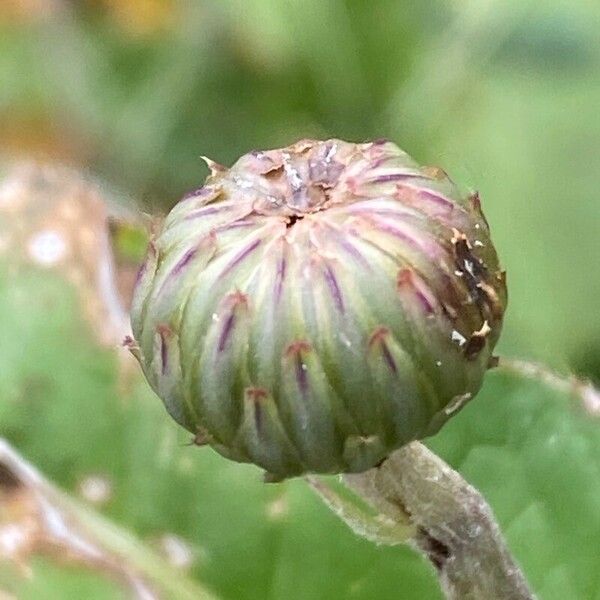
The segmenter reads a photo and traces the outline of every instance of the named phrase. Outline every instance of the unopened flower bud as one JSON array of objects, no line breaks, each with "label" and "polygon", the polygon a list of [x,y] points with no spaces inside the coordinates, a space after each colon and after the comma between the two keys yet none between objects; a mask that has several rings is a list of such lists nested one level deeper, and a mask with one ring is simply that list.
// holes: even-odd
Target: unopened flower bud
[{"label": "unopened flower bud", "polygon": [[305,140],[285,149],[247,153],[230,170],[213,163],[206,184],[176,204],[151,244],[140,274],[132,309],[133,343],[146,376],[174,419],[225,456],[237,461],[257,463],[277,479],[308,472],[358,472],[373,467],[399,446],[432,434],[479,389],[500,331],[506,300],[505,276],[500,269],[477,194],[462,195],[441,169],[422,168],[390,141],[356,144],[336,140],[320,141]]}]

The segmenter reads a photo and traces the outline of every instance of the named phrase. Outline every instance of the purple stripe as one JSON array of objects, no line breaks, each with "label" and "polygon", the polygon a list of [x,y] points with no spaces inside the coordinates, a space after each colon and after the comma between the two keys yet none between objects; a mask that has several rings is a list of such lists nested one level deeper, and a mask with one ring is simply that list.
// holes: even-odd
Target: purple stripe
[{"label": "purple stripe", "polygon": [[268,393],[262,388],[250,388],[246,390],[246,397],[252,402],[252,406],[254,410],[254,420],[257,433],[260,434],[264,424],[264,400],[268,397]]},{"label": "purple stripe", "polygon": [[203,187],[197,188],[190,191],[185,194],[180,201],[181,202],[188,200],[192,198],[196,198],[201,197],[207,193],[207,188]]},{"label": "purple stripe", "polygon": [[209,215],[215,214],[229,210],[233,207],[226,205],[224,206],[212,206],[204,207],[189,213],[185,218],[186,221],[191,220]]},{"label": "purple stripe", "polygon": [[415,202],[411,203],[407,203],[401,199],[394,201],[399,205],[394,207],[386,206],[373,206],[373,201],[369,202],[359,202],[346,208],[346,211],[352,214],[374,218],[374,217],[379,216],[396,220],[400,219],[405,222],[412,220],[435,218],[446,224],[450,223],[449,219],[451,218],[450,211],[444,211],[443,215],[440,211],[432,211],[431,207],[427,207]]},{"label": "purple stripe", "polygon": [[162,328],[159,332],[161,343],[160,349],[161,359],[161,371],[162,375],[166,374],[168,367],[168,360],[167,345],[165,339],[165,333]]},{"label": "purple stripe", "polygon": [[198,248],[194,247],[189,249],[177,263],[170,273],[168,277],[170,278],[175,276],[179,274],[185,267],[194,257],[198,253]]},{"label": "purple stripe", "polygon": [[284,257],[282,257],[279,262],[276,275],[275,291],[274,296],[276,306],[279,302],[281,297],[282,289],[286,274],[287,263]]},{"label": "purple stripe", "polygon": [[254,413],[255,427],[258,434],[260,434],[263,426],[262,405],[256,396],[253,400],[254,408]]},{"label": "purple stripe", "polygon": [[376,218],[372,217],[371,222],[375,224],[378,229],[384,233],[388,233],[399,239],[404,241],[408,245],[424,253],[429,257],[433,257],[437,254],[438,247],[432,243],[426,240],[422,241],[389,223]]},{"label": "purple stripe", "polygon": [[177,277],[181,272],[190,262],[198,252],[198,248],[194,247],[187,250],[180,260],[176,264],[171,271],[164,280],[160,288],[159,292],[160,294],[173,278]]},{"label": "purple stripe", "polygon": [[424,198],[440,206],[443,206],[448,209],[452,210],[455,205],[452,201],[445,197],[435,193],[429,190],[420,189],[418,191],[419,197]]},{"label": "purple stripe", "polygon": [[303,396],[306,396],[308,392],[308,380],[307,371],[304,364],[302,360],[301,352],[299,350],[296,355],[296,368],[295,368],[297,384]]},{"label": "purple stripe", "polygon": [[390,155],[384,155],[369,164],[369,170],[373,170],[379,167],[393,158],[397,158],[397,157]]},{"label": "purple stripe", "polygon": [[155,258],[156,256],[156,247],[153,241],[149,241],[146,252],[146,256],[143,262],[137,272],[134,287],[136,287],[142,278],[146,273],[150,257]]},{"label": "purple stripe", "polygon": [[398,205],[393,207],[382,207],[374,206],[372,201],[367,204],[362,202],[352,205],[347,208],[348,212],[361,214],[362,213],[379,215],[383,215],[400,218],[405,218],[409,216],[413,217],[422,215],[421,211],[415,208],[409,207],[398,201],[393,201]]},{"label": "purple stripe", "polygon": [[370,268],[370,266],[367,260],[363,254],[352,244],[345,239],[340,236],[339,242],[341,247],[349,254],[353,257],[365,267]]},{"label": "purple stripe", "polygon": [[376,221],[376,224],[379,230],[392,235],[395,237],[404,241],[416,248],[422,250],[423,248],[420,242],[415,238],[409,235],[405,232],[387,223],[383,223],[380,221]]},{"label": "purple stripe", "polygon": [[252,221],[244,220],[238,220],[215,228],[216,231],[220,232],[227,231],[233,229],[237,229],[251,227],[255,225],[256,223]]},{"label": "purple stripe", "polygon": [[411,179],[419,176],[418,174],[410,173],[412,174],[404,173],[397,173],[393,174],[390,174],[369,178],[368,182],[375,183],[382,183],[399,181],[407,179]]},{"label": "purple stripe", "polygon": [[218,352],[222,352],[225,348],[228,339],[232,331],[235,320],[235,314],[236,313],[232,312],[227,319],[224,325],[220,335],[217,348]]},{"label": "purple stripe", "polygon": [[336,278],[333,272],[330,267],[327,267],[324,273],[325,278],[329,288],[331,294],[333,298],[337,308],[342,314],[345,312],[344,302],[340,288]]},{"label": "purple stripe", "polygon": [[134,285],[134,289],[138,285],[140,281],[145,274],[147,269],[148,260],[146,259],[141,265],[138,270],[136,276]]},{"label": "purple stripe", "polygon": [[384,359],[391,371],[397,374],[397,367],[395,362],[387,346],[383,340],[381,340],[381,347]]},{"label": "purple stripe", "polygon": [[431,304],[423,293],[417,290],[415,290],[416,295],[421,304],[426,312],[430,314],[434,312],[433,306]]},{"label": "purple stripe", "polygon": [[368,343],[370,348],[376,344],[380,345],[382,354],[385,361],[392,372],[397,373],[397,367],[393,357],[388,348],[384,338],[388,337],[390,333],[388,329],[384,327],[378,327],[371,336]]},{"label": "purple stripe", "polygon": [[220,275],[219,278],[221,278],[227,274],[233,269],[248,256],[261,244],[262,240],[260,239],[256,239],[248,246],[235,257],[227,266]]}]

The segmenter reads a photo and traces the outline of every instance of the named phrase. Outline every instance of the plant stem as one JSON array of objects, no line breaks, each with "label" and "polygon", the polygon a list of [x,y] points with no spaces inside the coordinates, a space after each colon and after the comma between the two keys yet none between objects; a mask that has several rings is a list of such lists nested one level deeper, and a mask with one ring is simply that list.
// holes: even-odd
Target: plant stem
[{"label": "plant stem", "polygon": [[586,412],[592,416],[600,416],[600,392],[588,381],[572,374],[564,375],[556,372],[542,364],[526,360],[503,357],[498,357],[496,367],[526,378],[536,380],[553,389],[568,394],[572,394],[579,398]]},{"label": "plant stem", "polygon": [[[344,475],[345,483],[364,501],[380,512],[378,519],[386,518],[404,521],[407,517],[413,528],[410,538],[398,537],[393,543],[407,542],[426,557],[434,567],[443,591],[447,598],[455,600],[533,600],[534,598],[520,569],[510,554],[490,508],[480,493],[465,481],[462,476],[419,442],[413,442],[395,452],[379,466],[363,473]],[[335,511],[356,530],[352,523],[345,519],[342,508]],[[331,507],[333,495],[328,492],[326,500]],[[391,543],[387,538],[379,538],[378,543]],[[405,523],[403,531],[408,531]]]}]

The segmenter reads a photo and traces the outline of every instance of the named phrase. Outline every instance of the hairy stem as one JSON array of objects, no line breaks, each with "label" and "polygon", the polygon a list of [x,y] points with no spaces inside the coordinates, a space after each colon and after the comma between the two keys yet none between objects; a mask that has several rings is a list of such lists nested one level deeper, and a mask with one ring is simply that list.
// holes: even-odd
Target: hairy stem
[{"label": "hairy stem", "polygon": [[580,400],[585,411],[593,416],[600,416],[600,392],[588,381],[572,374],[564,375],[556,372],[542,364],[521,359],[516,359],[505,357],[498,357],[496,367],[526,378],[536,380],[553,389],[568,394],[572,394]]},{"label": "hairy stem", "polygon": [[[425,556],[434,567],[441,586],[448,599],[492,600],[530,600],[534,598],[520,569],[510,554],[491,510],[481,494],[443,461],[419,442],[414,442],[395,452],[379,466],[363,473],[344,476],[345,482],[359,498],[378,511],[377,522],[389,519],[400,521],[402,534],[393,541],[386,535],[378,539],[378,543],[408,543]],[[327,494],[310,482],[326,501],[356,531],[360,531],[355,520],[346,518],[349,513],[335,504],[336,493],[330,490]],[[340,497],[336,496],[344,504],[348,503]]]}]

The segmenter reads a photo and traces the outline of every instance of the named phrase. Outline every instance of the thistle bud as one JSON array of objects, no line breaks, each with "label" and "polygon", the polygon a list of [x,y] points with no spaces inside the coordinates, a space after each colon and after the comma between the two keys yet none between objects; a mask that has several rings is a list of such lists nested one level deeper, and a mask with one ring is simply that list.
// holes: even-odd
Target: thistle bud
[{"label": "thistle bud", "polygon": [[361,144],[306,140],[284,149],[248,153],[228,169],[210,162],[211,173],[204,186],[185,197],[174,207],[151,244],[139,277],[132,308],[134,340],[130,341],[150,383],[176,421],[228,458],[261,466],[275,479],[305,473],[359,472],[375,466],[397,447],[432,434],[479,389],[500,331],[506,300],[505,276],[501,271],[477,194],[462,194],[441,169],[421,167],[395,145],[386,141]]}]

